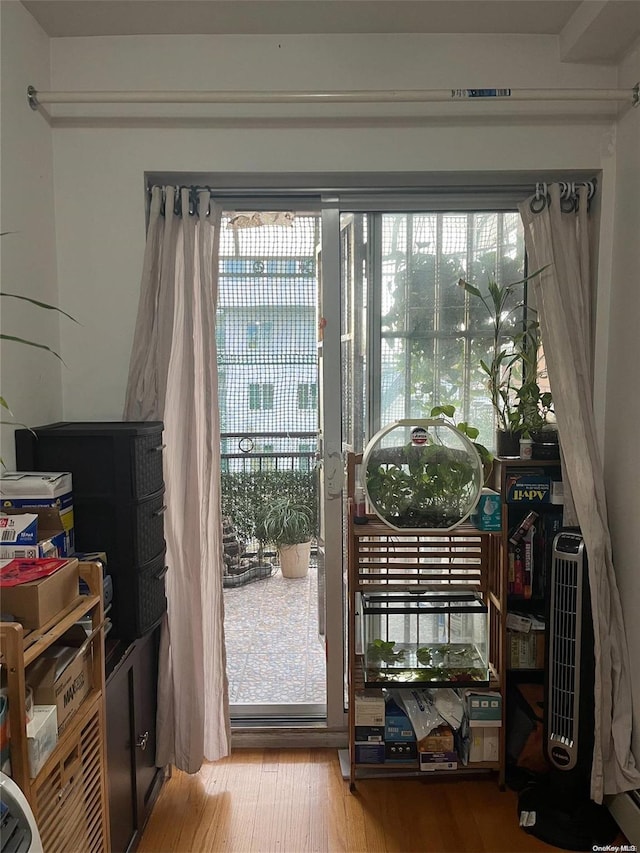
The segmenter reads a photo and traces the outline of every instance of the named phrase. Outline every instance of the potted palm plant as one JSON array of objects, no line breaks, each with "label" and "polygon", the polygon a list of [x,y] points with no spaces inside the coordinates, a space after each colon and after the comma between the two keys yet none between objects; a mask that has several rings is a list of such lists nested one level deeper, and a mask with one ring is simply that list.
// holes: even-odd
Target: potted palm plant
[{"label": "potted palm plant", "polygon": [[315,521],[312,509],[290,497],[280,497],[271,501],[259,511],[256,521],[256,536],[261,542],[273,544],[278,550],[282,575],[287,578],[300,578],[306,576],[309,568],[310,546],[315,530]]}]

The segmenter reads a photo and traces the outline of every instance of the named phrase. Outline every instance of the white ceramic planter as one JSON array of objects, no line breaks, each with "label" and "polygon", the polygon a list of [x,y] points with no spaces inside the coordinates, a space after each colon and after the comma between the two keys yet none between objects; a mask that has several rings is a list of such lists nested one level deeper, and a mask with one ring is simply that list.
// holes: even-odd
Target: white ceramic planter
[{"label": "white ceramic planter", "polygon": [[280,565],[283,577],[288,578],[300,578],[304,577],[308,574],[310,558],[310,542],[306,542],[293,545],[279,546]]}]

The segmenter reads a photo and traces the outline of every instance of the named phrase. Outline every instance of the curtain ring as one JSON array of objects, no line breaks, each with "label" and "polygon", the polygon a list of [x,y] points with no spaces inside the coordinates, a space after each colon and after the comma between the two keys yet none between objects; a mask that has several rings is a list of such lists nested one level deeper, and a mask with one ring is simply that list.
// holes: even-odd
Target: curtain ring
[{"label": "curtain ring", "polygon": [[197,191],[196,187],[192,186],[189,190],[189,215],[192,216],[197,214],[199,208]]},{"label": "curtain ring", "polygon": [[574,194],[569,194],[569,195],[561,197],[560,206],[561,212],[566,213],[571,213],[577,210],[578,201],[578,197]]},{"label": "curtain ring", "polygon": [[531,212],[536,214],[542,212],[550,203],[550,197],[548,193],[540,196],[537,191],[536,194],[531,200],[530,203],[530,208]]}]

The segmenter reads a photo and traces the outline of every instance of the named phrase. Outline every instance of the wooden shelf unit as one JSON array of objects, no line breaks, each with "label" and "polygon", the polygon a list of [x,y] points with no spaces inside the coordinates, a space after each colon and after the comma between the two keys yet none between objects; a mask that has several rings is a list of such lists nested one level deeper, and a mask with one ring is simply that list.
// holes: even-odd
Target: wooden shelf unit
[{"label": "wooden shelf unit", "polygon": [[[104,618],[102,592],[102,569],[98,563],[78,563],[78,577],[87,583],[89,594],[80,595],[58,616],[37,630],[25,631],[20,623],[1,623],[0,628],[0,663],[6,671],[9,706],[10,750],[12,777],[25,794],[34,814],[46,853],[67,853],[71,850],[81,850],[85,853],[108,853],[110,846],[106,778],[105,733]],[[92,688],[59,736],[55,747],[36,776],[31,778],[29,770],[25,714],[26,688],[25,669],[47,649],[58,641],[71,626],[86,616],[91,617],[92,675]]]},{"label": "wooden shelf unit", "polygon": [[[506,663],[505,630],[506,608],[506,578],[500,557],[501,533],[483,532],[468,524],[446,531],[398,531],[383,523],[374,515],[368,515],[366,524],[354,524],[352,498],[356,467],[361,461],[361,454],[348,454],[347,465],[348,511],[348,662],[350,786],[353,791],[356,779],[377,776],[418,776],[426,778],[436,775],[449,777],[489,771],[497,772],[499,785],[504,787],[505,769],[505,677]],[[488,609],[489,624],[488,639],[489,643],[490,689],[500,691],[503,699],[502,725],[500,732],[500,757],[498,761],[473,763],[454,771],[420,771],[417,763],[402,765],[389,763],[381,764],[355,763],[355,693],[364,687],[361,656],[356,653],[357,603],[359,593],[376,591],[424,592],[433,590],[454,592],[471,591],[479,593]],[[430,687],[425,681],[418,686]],[[399,684],[389,683],[390,688]]]}]

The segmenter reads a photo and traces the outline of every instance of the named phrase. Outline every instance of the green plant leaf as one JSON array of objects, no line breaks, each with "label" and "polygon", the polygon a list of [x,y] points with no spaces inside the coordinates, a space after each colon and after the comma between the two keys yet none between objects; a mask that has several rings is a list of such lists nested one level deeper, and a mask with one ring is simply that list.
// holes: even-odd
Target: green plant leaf
[{"label": "green plant leaf", "polygon": [[13,298],[30,303],[40,308],[56,311],[79,325],[78,321],[71,315],[56,306],[51,305],[32,298],[21,295],[3,291],[0,291],[0,296]]},{"label": "green plant leaf", "polygon": [[458,286],[462,287],[466,291],[483,300],[482,292],[476,287],[463,279],[459,279]]},{"label": "green plant leaf", "polygon": [[453,418],[455,414],[455,406],[447,404],[443,405],[439,405],[432,408],[430,414],[431,417],[437,417],[444,414],[448,417]]},{"label": "green plant leaf", "polygon": [[51,353],[59,359],[66,367],[66,364],[60,355],[55,351],[46,345],[15,336],[4,334],[0,334],[0,339],[16,342],[45,350]]}]

